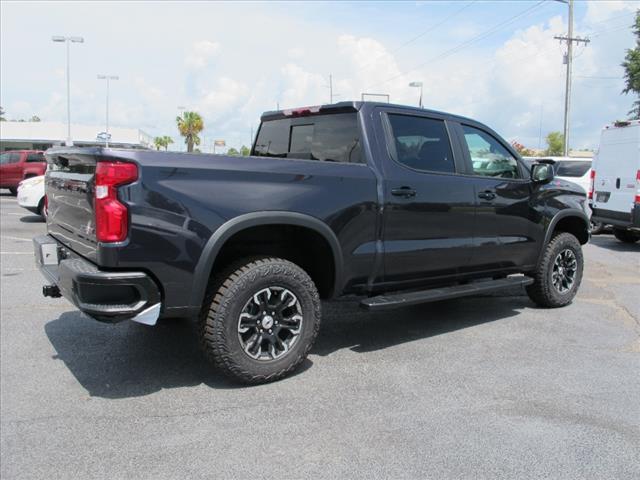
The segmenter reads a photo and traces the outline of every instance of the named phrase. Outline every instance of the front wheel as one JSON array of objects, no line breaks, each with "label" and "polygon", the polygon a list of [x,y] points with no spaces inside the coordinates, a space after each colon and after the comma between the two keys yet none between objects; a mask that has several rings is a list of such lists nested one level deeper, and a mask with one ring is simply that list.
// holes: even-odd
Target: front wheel
[{"label": "front wheel", "polygon": [[528,296],[538,305],[547,308],[561,307],[571,303],[577,292],[582,279],[584,264],[583,256],[580,244],[576,237],[569,233],[561,232],[556,234],[545,248],[541,259],[533,276],[535,282],[526,288]]},{"label": "front wheel", "polygon": [[640,240],[640,234],[633,232],[629,230],[619,229],[614,229],[614,236],[620,241],[627,243],[634,243]]},{"label": "front wheel", "polygon": [[263,383],[280,379],[292,372],[303,362],[312,346],[318,333],[321,319],[320,299],[314,283],[304,270],[287,260],[276,258],[261,258],[242,261],[229,269],[212,282],[200,315],[200,341],[206,355],[223,373],[237,381],[250,384]]}]

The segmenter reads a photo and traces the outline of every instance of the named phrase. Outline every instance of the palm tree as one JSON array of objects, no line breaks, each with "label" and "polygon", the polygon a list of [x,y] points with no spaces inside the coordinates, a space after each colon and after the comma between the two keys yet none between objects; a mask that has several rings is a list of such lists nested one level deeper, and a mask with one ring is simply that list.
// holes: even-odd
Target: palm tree
[{"label": "palm tree", "polygon": [[164,147],[165,151],[167,151],[170,144],[174,143],[172,138],[170,136],[164,135],[165,136],[156,137],[155,136],[154,143],[158,151],[162,147]]},{"label": "palm tree", "polygon": [[188,152],[193,152],[194,145],[200,145],[200,138],[198,135],[204,128],[203,118],[196,112],[184,111],[182,117],[178,116],[176,119],[177,124],[180,134],[184,137]]}]

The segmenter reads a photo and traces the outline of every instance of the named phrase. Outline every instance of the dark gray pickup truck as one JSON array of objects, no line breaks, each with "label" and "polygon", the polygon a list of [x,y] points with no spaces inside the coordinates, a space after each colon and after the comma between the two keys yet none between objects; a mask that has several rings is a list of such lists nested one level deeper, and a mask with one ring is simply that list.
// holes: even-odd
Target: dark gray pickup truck
[{"label": "dark gray pickup truck", "polygon": [[34,239],[36,259],[47,281],[44,295],[65,297],[89,316],[104,322],[132,320],[153,326],[160,317],[198,317],[201,342],[207,355],[225,374],[249,384],[279,379],[298,367],[313,345],[321,323],[321,300],[350,295],[366,309],[376,310],[463,296],[524,284],[532,300],[544,307],[560,307],[572,301],[580,284],[583,270],[581,246],[589,240],[586,196],[577,186],[554,179],[551,165],[537,162],[529,170],[509,144],[487,126],[470,119],[425,109],[378,103],[347,102],[264,114],[250,157],[91,148],[66,148],[47,151],[46,195],[48,204],[47,235]]}]

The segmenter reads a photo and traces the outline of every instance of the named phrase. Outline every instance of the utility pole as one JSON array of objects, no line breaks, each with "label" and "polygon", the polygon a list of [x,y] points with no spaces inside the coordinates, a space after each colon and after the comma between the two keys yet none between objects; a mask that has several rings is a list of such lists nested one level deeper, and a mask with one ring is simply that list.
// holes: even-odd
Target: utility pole
[{"label": "utility pole", "polygon": [[329,74],[329,84],[325,87],[329,88],[330,98],[330,104],[333,104],[334,97],[336,97],[340,95],[338,94],[334,94],[333,91],[333,87],[332,74]]},{"label": "utility pole", "polygon": [[557,36],[553,37],[561,42],[566,42],[567,46],[566,63],[566,76],[565,95],[564,118],[564,156],[569,156],[569,141],[570,119],[571,78],[572,71],[573,51],[573,43],[579,44],[583,42],[585,46],[591,41],[587,38],[573,37],[573,0],[568,0],[568,32],[567,36]]}]

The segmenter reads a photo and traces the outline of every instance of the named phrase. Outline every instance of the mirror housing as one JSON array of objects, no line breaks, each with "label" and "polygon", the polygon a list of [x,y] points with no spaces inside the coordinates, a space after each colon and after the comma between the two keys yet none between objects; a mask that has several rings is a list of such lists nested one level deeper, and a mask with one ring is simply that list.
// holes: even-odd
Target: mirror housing
[{"label": "mirror housing", "polygon": [[534,163],[531,168],[531,179],[534,183],[541,184],[546,184],[552,181],[555,175],[554,171],[553,162],[543,162]]}]

